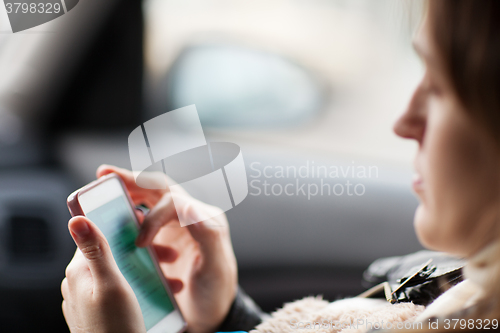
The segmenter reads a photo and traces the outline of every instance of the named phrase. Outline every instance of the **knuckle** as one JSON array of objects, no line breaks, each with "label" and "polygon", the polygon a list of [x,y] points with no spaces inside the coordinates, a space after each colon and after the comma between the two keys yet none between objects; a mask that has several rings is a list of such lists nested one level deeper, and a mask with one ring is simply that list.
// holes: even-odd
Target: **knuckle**
[{"label": "knuckle", "polygon": [[68,265],[65,270],[65,274],[67,282],[68,283],[76,279],[81,275],[82,270],[86,266],[85,262],[82,257],[81,259],[83,260],[74,260],[68,264]]},{"label": "knuckle", "polygon": [[214,241],[219,241],[221,237],[221,234],[220,227],[216,226],[209,226],[207,229],[207,234],[210,239]]},{"label": "knuckle", "polygon": [[197,222],[199,223],[203,223],[204,227],[204,232],[203,230],[204,238],[211,243],[218,242],[220,241],[222,235],[221,234],[221,229],[219,225],[213,224],[213,220],[206,220],[208,221]]},{"label": "knuckle", "polygon": [[64,299],[65,297],[65,290],[66,290],[68,286],[67,285],[68,281],[67,283],[67,278],[64,278],[61,283],[60,287],[61,291],[61,295],[62,295]]},{"label": "knuckle", "polygon": [[214,211],[213,216],[217,216],[225,214],[224,213],[224,211],[220,208],[216,206],[211,206],[213,210]]},{"label": "knuckle", "polygon": [[81,251],[87,259],[91,261],[95,261],[100,259],[103,258],[104,254],[104,250],[102,245],[98,243],[99,244],[93,244],[85,246],[84,246],[80,249]]},{"label": "knuckle", "polygon": [[66,277],[63,281],[67,279],[72,279],[75,274],[74,275],[75,268],[73,263],[71,263],[66,267],[65,271],[65,275]]}]

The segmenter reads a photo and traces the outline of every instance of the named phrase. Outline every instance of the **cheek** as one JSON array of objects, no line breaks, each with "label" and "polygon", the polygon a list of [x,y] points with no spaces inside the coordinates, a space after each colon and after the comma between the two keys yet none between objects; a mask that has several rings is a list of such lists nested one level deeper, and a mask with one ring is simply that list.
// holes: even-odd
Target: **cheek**
[{"label": "cheek", "polygon": [[489,235],[494,224],[490,213],[492,208],[496,206],[498,199],[496,151],[492,143],[477,130],[473,129],[469,121],[455,109],[443,107],[429,115],[427,132],[422,151],[423,163],[422,167],[425,179],[425,196],[415,215],[415,229],[420,240],[426,247],[459,255],[467,255],[488,241]]}]

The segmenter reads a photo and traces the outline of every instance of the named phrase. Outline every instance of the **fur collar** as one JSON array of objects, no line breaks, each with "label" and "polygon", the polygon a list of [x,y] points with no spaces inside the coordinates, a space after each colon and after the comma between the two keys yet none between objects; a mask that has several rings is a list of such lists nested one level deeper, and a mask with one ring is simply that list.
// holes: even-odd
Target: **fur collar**
[{"label": "fur collar", "polygon": [[340,300],[330,303],[319,297],[308,297],[301,300],[286,304],[283,308],[273,313],[271,317],[256,327],[251,333],[287,333],[310,332],[327,333],[340,332],[344,333],[351,332],[364,332],[371,329],[382,328],[413,328],[416,317],[424,311],[424,307],[410,303],[399,303],[393,305],[384,300],[377,299],[353,298]]},{"label": "fur collar", "polygon": [[255,328],[251,333],[278,333],[317,332],[327,333],[340,332],[344,333],[357,332],[365,332],[371,329],[376,328],[400,328],[396,325],[408,325],[403,328],[419,328],[417,324],[425,322],[432,317],[443,317],[475,305],[489,293],[496,293],[500,287],[498,283],[500,279],[500,241],[488,246],[468,261],[464,269],[465,280],[447,291],[426,308],[410,303],[400,303],[392,305],[384,300],[374,299],[353,298],[340,300],[330,303],[319,297],[309,297],[287,304],[282,308],[273,313],[270,318],[266,320]]}]

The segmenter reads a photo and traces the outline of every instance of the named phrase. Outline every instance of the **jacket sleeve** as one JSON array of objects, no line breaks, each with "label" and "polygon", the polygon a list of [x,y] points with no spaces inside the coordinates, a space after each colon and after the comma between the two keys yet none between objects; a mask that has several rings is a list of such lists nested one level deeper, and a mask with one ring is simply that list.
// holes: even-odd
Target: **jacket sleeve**
[{"label": "jacket sleeve", "polygon": [[238,290],[235,298],[226,317],[216,332],[246,331],[249,331],[254,328],[264,320],[270,316],[262,311],[258,305],[246,294],[240,286],[238,286]]}]

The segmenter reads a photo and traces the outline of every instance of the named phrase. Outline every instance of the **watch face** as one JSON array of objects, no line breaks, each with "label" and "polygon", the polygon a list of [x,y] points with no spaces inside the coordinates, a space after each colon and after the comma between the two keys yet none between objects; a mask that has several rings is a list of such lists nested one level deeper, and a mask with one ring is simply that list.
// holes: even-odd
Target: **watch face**
[{"label": "watch face", "polygon": [[3,0],[10,23],[11,28],[14,33],[35,27],[36,26],[46,23],[65,14],[75,7],[78,4],[79,0],[42,0],[39,2],[34,2],[26,0]]}]

